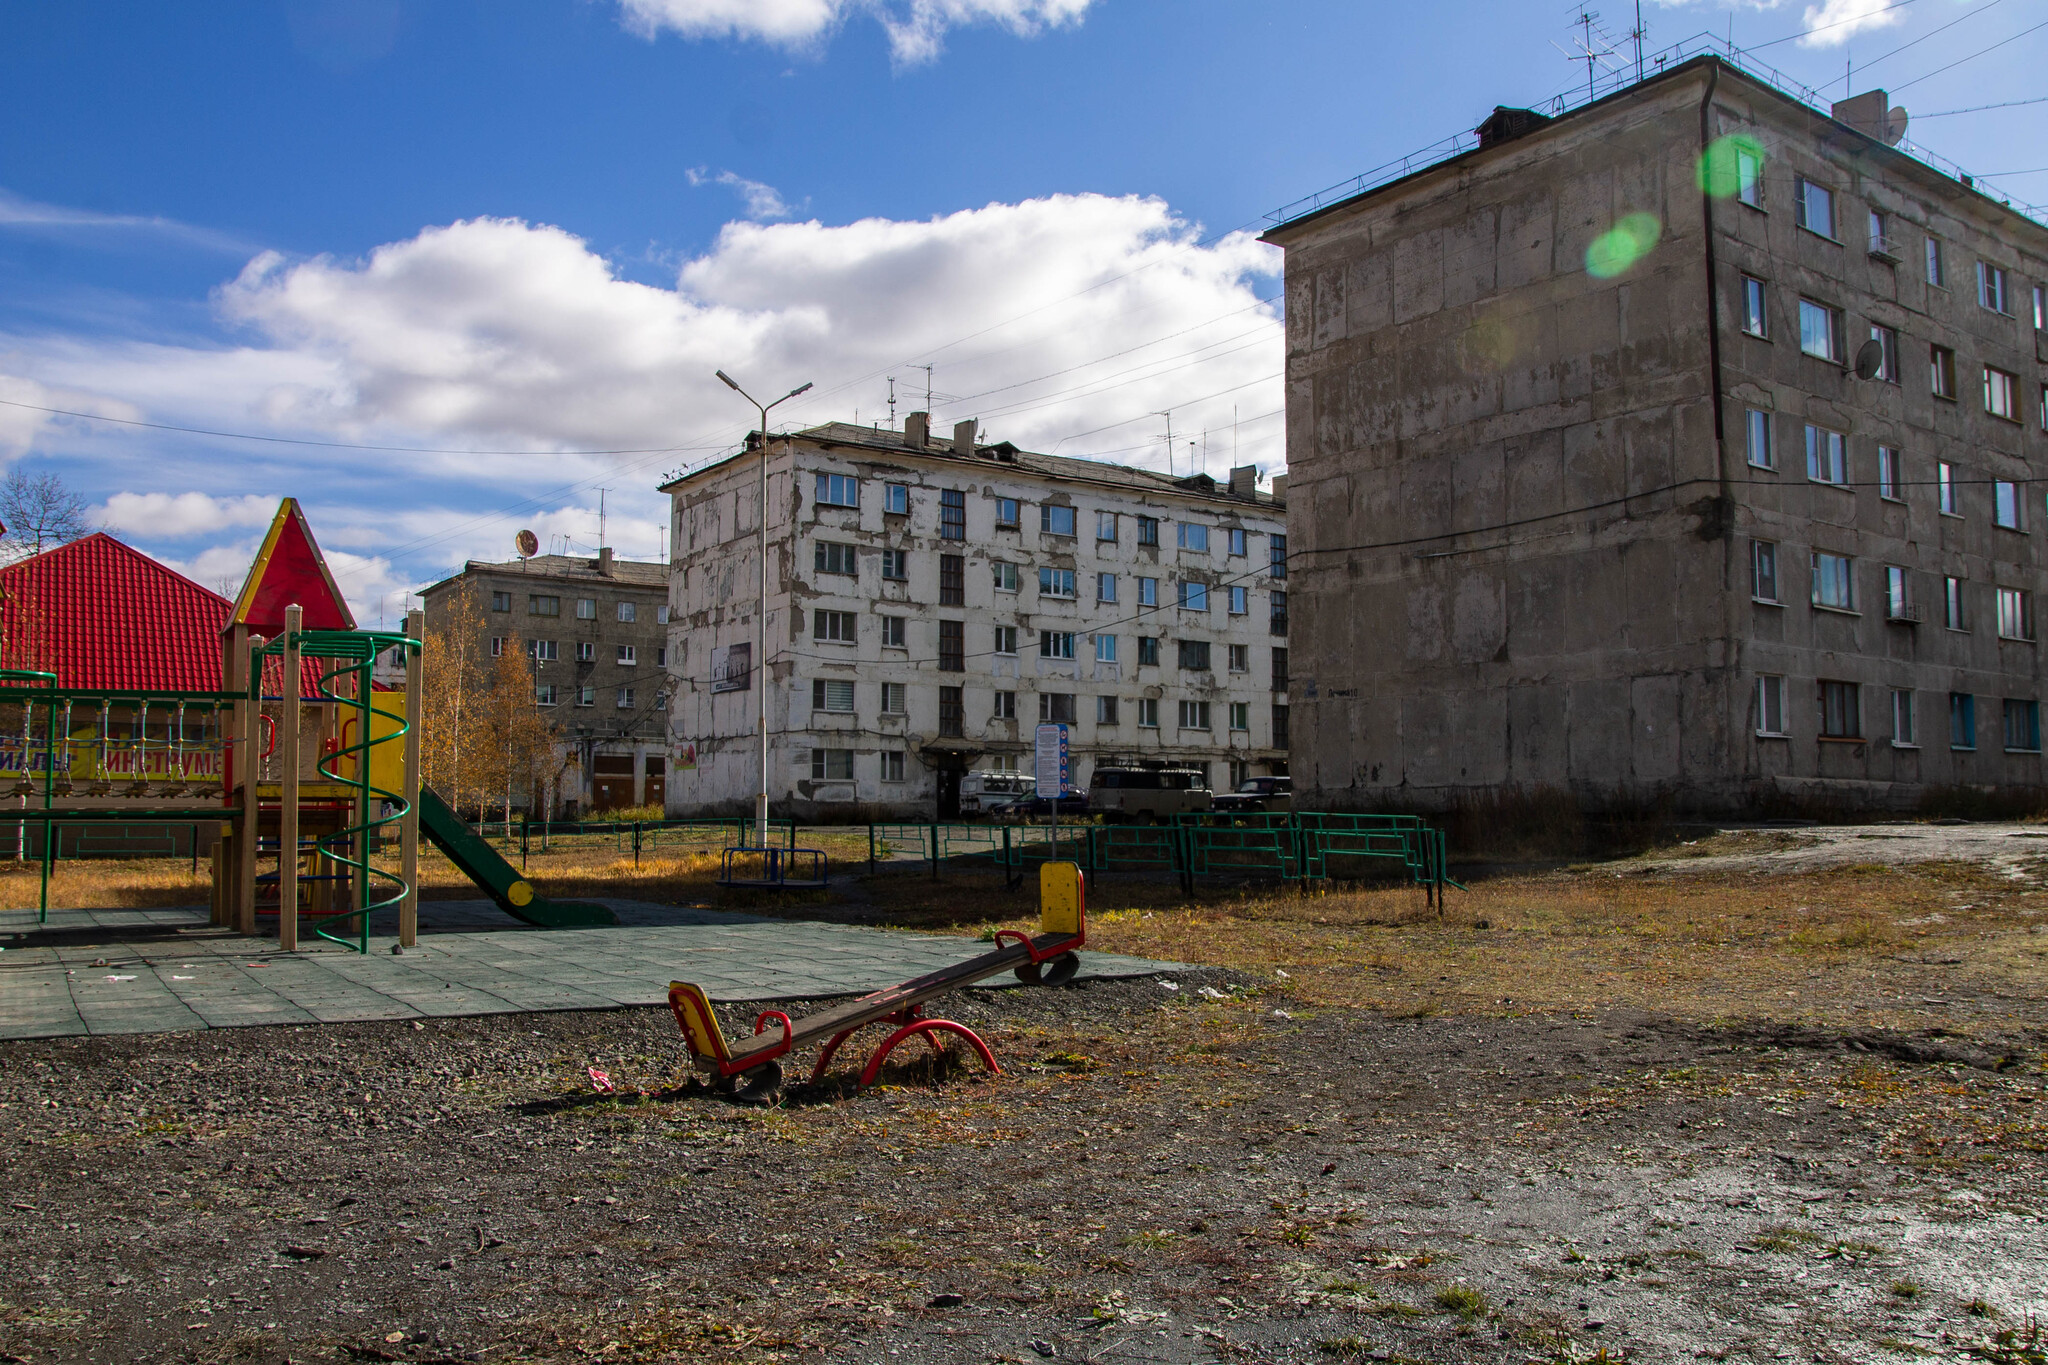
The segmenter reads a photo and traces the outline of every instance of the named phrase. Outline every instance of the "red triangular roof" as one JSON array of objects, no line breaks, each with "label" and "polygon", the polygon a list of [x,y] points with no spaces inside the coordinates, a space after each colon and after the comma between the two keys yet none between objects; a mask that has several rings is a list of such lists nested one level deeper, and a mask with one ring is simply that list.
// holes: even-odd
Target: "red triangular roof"
[{"label": "red triangular roof", "polygon": [[229,624],[246,625],[255,633],[273,639],[284,630],[285,608],[296,603],[303,609],[303,630],[354,630],[355,621],[332,578],[296,498],[284,498],[235,604]]},{"label": "red triangular roof", "polygon": [[221,677],[221,633],[232,606],[226,599],[104,533],[96,533],[0,569],[0,665],[57,672],[61,687],[92,689],[136,688],[207,691],[219,689]]}]

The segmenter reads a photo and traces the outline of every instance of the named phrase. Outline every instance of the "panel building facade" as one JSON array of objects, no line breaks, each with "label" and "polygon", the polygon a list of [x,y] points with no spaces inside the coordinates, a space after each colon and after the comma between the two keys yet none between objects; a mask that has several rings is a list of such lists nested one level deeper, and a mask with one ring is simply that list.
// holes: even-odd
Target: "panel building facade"
[{"label": "panel building facade", "polygon": [[1272,230],[1286,254],[1291,545],[1294,551],[1296,789],[1305,804],[1442,806],[1487,793],[1564,788],[1591,806],[1659,803],[1722,811],[1786,805],[1910,806],[1936,788],[2041,785],[2039,597],[2043,578],[2044,361],[2048,361],[2048,228],[1895,146],[1904,118],[1876,91],[1823,112],[1714,57],[1697,59],[1556,119],[1503,108],[1480,129],[1478,148]]},{"label": "panel building facade", "polygon": [[[960,776],[972,768],[1027,772],[1034,727],[1043,720],[1068,724],[1076,786],[1101,762],[1201,768],[1213,785],[1286,770],[1288,610],[1284,505],[1244,466],[1223,483],[976,443],[971,421],[934,441],[920,412],[900,431],[833,423],[769,441],[768,713],[771,799],[777,812],[812,820],[875,813],[928,818],[955,810]],[[672,813],[750,812],[759,777],[755,640],[762,446],[758,433],[740,454],[664,486],[673,506],[670,652],[679,678],[670,716],[677,762],[667,798]]]}]

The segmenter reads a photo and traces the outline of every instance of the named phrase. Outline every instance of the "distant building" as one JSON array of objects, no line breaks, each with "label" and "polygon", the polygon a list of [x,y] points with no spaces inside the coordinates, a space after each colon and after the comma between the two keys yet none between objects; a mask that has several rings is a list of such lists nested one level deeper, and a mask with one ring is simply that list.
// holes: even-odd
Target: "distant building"
[{"label": "distant building", "polygon": [[664,803],[667,777],[666,717],[669,701],[667,566],[618,560],[607,547],[594,558],[547,555],[505,563],[469,561],[460,573],[424,589],[427,631],[440,629],[456,592],[473,591],[479,603],[486,658],[513,647],[525,650],[533,674],[536,705],[548,711],[561,729],[571,760],[557,814]]},{"label": "distant building", "polygon": [[[914,413],[900,431],[833,423],[769,443],[768,712],[771,798],[777,811],[808,819],[859,812],[943,818],[956,812],[960,776],[970,769],[1027,770],[1035,725],[1050,720],[1069,725],[1073,781],[1084,786],[1097,763],[1199,767],[1215,785],[1287,769],[1285,509],[1246,466],[1221,482],[975,443],[975,423],[959,423],[950,442],[930,440],[925,413]],[[664,486],[673,503],[671,648],[678,680],[671,721],[678,764],[667,793],[671,813],[750,812],[758,781],[756,630],[761,442],[757,433],[742,453]]]},{"label": "distant building", "polygon": [[1935,788],[2042,785],[2040,610],[2048,327],[2048,228],[1895,146],[1904,123],[1880,90],[1819,110],[1716,57],[1695,59],[1559,117],[1498,109],[1468,150],[1282,224],[1265,237],[1285,249],[1297,803],[1306,806],[1444,805],[1483,794],[1565,788],[1592,805],[1659,802],[1724,811],[1795,802],[1902,807]]}]

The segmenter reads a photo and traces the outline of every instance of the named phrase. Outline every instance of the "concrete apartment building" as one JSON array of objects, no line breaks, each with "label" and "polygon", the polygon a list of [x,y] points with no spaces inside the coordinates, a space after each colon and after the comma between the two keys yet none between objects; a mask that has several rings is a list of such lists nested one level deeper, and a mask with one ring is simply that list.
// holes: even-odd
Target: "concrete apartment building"
[{"label": "concrete apartment building", "polygon": [[2043,491],[2048,229],[1894,145],[1904,125],[1877,91],[1822,111],[1717,57],[1699,57],[1555,119],[1502,108],[1478,130],[1478,146],[1269,231],[1286,253],[1289,499],[1294,566],[1296,788],[1300,804],[1444,806],[1480,794],[1565,788],[1593,807],[1669,802],[1690,809],[1910,806],[1933,789],[2039,786]]},{"label": "concrete apartment building", "polygon": [[666,713],[669,705],[667,566],[619,560],[605,547],[594,559],[550,554],[504,563],[469,561],[460,573],[423,590],[428,632],[441,628],[455,594],[474,593],[482,617],[487,657],[495,658],[508,646],[525,649],[534,678],[536,702],[559,727],[570,761],[552,812],[557,815],[664,802],[668,768]]},{"label": "concrete apartment building", "polygon": [[[1287,769],[1285,487],[1260,493],[1252,466],[1220,482],[975,443],[975,423],[959,423],[950,441],[931,440],[925,413],[913,413],[900,431],[833,423],[769,442],[768,710],[771,800],[777,813],[810,819],[871,814],[929,818],[956,811],[960,776],[971,768],[1028,772],[1034,727],[1043,720],[1068,723],[1077,786],[1102,762],[1201,767],[1214,785]],[[664,486],[673,508],[671,653],[679,679],[671,713],[677,763],[667,794],[671,813],[750,812],[759,777],[754,651],[762,445],[758,433],[740,454]]]}]

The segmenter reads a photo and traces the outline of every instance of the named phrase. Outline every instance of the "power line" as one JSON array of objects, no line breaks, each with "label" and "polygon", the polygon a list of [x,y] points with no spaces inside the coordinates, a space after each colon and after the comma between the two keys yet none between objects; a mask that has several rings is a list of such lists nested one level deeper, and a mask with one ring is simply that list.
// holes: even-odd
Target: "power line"
[{"label": "power line", "polygon": [[2048,28],[2048,21],[2044,21],[1976,52],[1927,73],[1896,88],[1894,93],[1980,57],[2043,28]]},{"label": "power line", "polygon": [[1912,4],[1916,0],[1896,0],[1896,2],[1868,14],[1859,14],[1763,43],[1742,45],[1742,51],[1757,51],[1809,36],[1848,24],[1866,22],[1877,15],[1890,12]]},{"label": "power line", "polygon": [[1877,57],[1865,61],[1861,64],[1864,69],[1883,61],[1953,27],[1985,12],[1999,4],[2003,0],[1987,0],[1986,3],[1968,11],[1961,16]]},{"label": "power line", "polygon": [[2048,103],[2048,96],[2040,97],[1970,107],[1956,110],[1913,114],[1912,118],[1917,121],[1935,118],[2044,103]]}]

